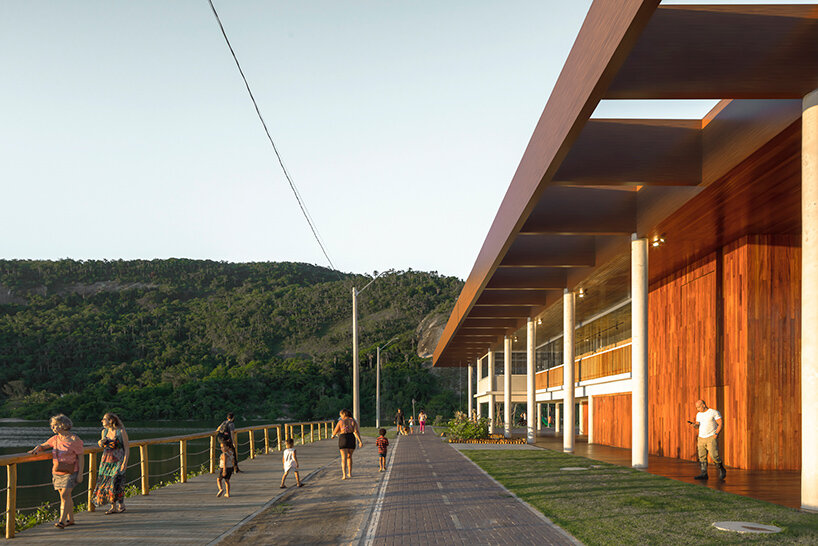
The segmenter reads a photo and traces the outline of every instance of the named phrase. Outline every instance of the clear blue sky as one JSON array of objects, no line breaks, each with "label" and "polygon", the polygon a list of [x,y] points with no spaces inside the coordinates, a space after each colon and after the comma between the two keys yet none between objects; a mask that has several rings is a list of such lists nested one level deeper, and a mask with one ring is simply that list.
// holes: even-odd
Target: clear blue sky
[{"label": "clear blue sky", "polygon": [[[590,0],[474,1],[214,1],[273,136],[338,269],[356,272],[410,268],[467,276],[589,6]],[[302,261],[326,266],[272,153],[206,0],[84,1],[2,0],[0,7],[0,69],[0,179],[2,183],[0,258],[144,259],[182,257],[235,261]],[[603,115],[615,113],[607,104],[599,110]],[[695,104],[692,116],[708,108]],[[648,115],[642,105],[634,113]]]}]

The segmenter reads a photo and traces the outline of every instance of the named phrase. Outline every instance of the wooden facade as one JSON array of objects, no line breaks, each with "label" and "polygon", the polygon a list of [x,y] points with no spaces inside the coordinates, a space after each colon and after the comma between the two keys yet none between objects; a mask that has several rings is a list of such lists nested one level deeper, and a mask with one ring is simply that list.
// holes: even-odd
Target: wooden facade
[{"label": "wooden facade", "polygon": [[631,409],[631,394],[626,392],[621,394],[601,395],[594,396],[593,434],[595,443],[630,449],[632,436]]}]

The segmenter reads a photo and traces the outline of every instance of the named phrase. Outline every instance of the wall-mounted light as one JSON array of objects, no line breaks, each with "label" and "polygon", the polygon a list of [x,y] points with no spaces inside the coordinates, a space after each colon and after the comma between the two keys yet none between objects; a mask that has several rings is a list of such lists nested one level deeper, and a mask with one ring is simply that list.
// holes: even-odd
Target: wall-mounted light
[{"label": "wall-mounted light", "polygon": [[537,321],[537,325],[542,325],[542,318],[540,317],[538,317]]},{"label": "wall-mounted light", "polygon": [[580,298],[584,298],[586,294],[584,288],[579,288],[577,295]]},{"label": "wall-mounted light", "polygon": [[665,243],[665,239],[662,236],[656,235],[652,238],[651,245],[651,246],[655,247],[659,247]]},{"label": "wall-mounted light", "polygon": [[517,336],[515,336],[517,335],[513,336],[513,342],[517,342],[518,340]]}]

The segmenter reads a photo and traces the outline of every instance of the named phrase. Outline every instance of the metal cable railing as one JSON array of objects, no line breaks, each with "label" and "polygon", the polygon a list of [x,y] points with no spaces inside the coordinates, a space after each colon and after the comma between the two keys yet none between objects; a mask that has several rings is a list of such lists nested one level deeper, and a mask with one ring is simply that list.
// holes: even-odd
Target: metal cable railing
[{"label": "metal cable railing", "polygon": [[149,460],[149,464],[159,463],[163,463],[180,457],[180,453],[179,455],[178,453],[174,455],[165,459],[155,460]]}]

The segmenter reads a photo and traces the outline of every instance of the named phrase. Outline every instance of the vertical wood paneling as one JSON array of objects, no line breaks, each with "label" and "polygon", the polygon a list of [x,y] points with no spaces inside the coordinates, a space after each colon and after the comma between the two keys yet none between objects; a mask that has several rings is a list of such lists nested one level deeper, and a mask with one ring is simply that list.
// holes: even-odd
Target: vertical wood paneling
[{"label": "vertical wood paneling", "polygon": [[626,341],[627,345],[605,350],[602,352],[585,356],[577,360],[576,367],[578,376],[581,381],[630,372],[631,368],[631,345]]},{"label": "vertical wood paneling", "polygon": [[607,395],[594,395],[593,421],[594,431],[594,443],[630,449],[632,436],[631,409],[631,393],[626,393]]}]

